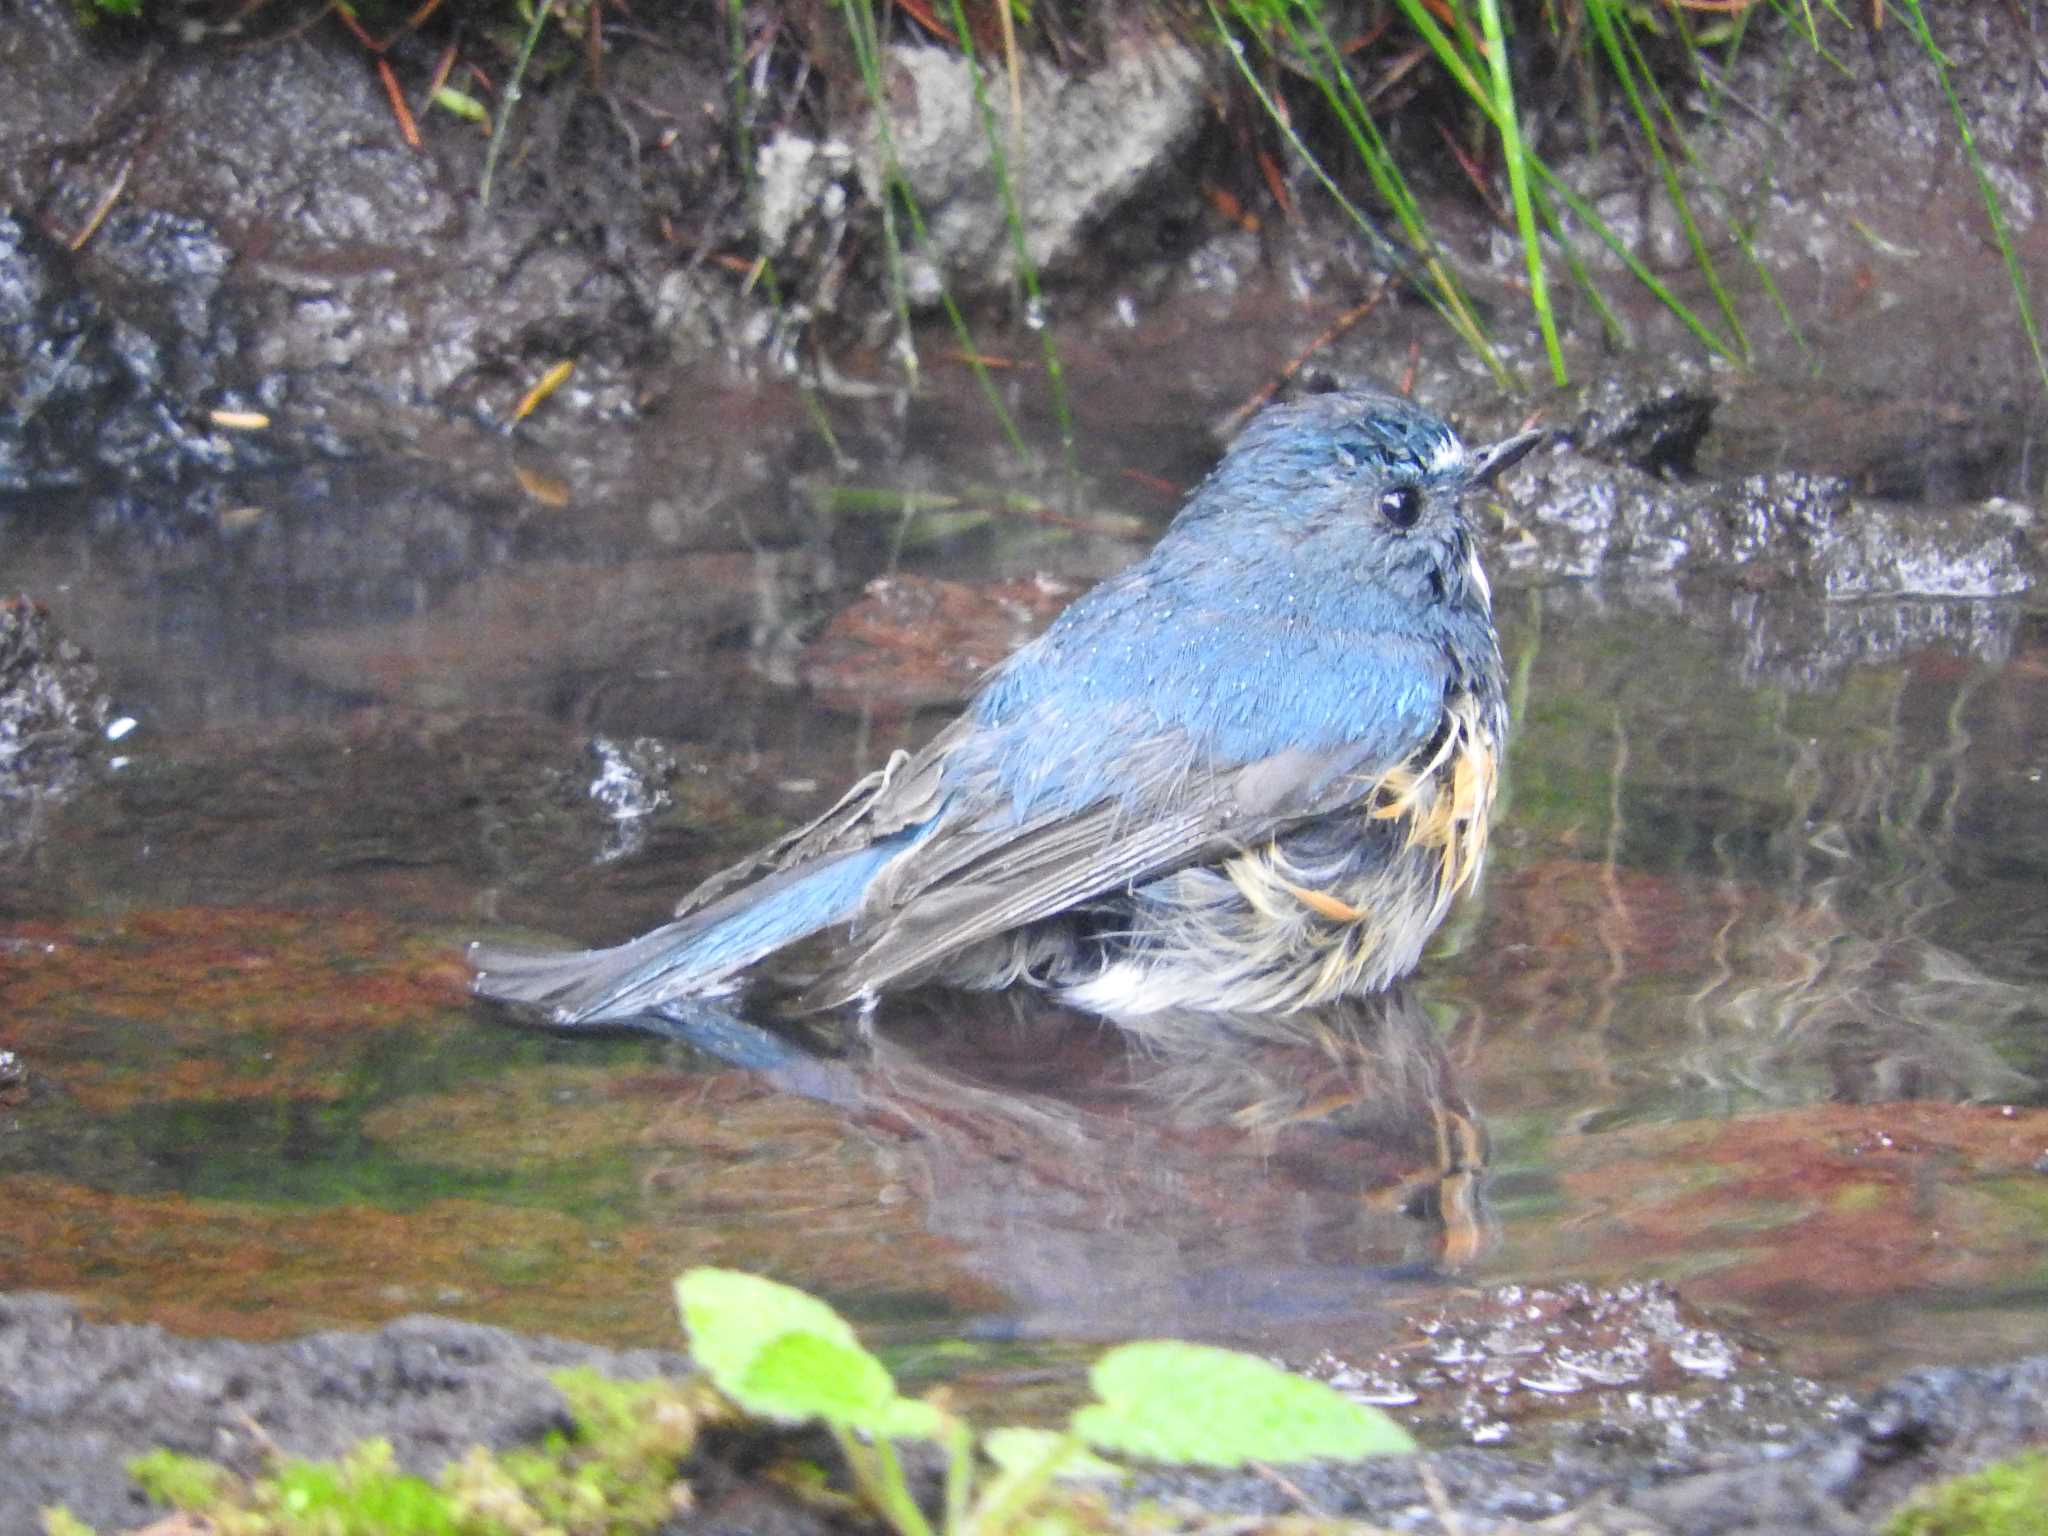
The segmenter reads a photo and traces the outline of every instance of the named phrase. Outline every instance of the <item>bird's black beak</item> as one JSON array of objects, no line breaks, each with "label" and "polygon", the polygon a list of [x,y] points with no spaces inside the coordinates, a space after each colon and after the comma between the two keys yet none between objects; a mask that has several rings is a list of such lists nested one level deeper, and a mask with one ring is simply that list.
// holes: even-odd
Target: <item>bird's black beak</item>
[{"label": "bird's black beak", "polygon": [[1550,434],[1540,429],[1518,434],[1474,452],[1472,456],[1469,483],[1475,485],[1487,484],[1518,462]]}]

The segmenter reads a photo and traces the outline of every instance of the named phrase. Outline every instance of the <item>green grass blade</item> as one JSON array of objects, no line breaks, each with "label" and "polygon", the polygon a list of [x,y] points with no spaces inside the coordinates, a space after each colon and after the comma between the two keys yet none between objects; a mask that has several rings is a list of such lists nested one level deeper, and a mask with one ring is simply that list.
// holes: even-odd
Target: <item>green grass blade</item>
[{"label": "green grass blade", "polygon": [[[1622,34],[1634,56],[1640,77],[1648,84],[1653,98],[1693,171],[1712,194],[1718,206],[1724,228],[1734,240],[1802,356],[1816,369],[1819,365],[1797,319],[1764,260],[1756,250],[1752,234],[1735,208],[1735,198],[1706,168],[1695,151],[1691,136],[1681,131],[1676,112],[1643,57],[1624,16]],[[1730,63],[1752,11],[1741,12],[1727,44]],[[1718,89],[1703,67],[1695,75],[1711,99]],[[1750,351],[1739,325],[1735,329],[1746,357]]]},{"label": "green grass blade", "polygon": [[[1246,84],[1272,123],[1276,126],[1302,164],[1306,166],[1348,219],[1368,237],[1375,250],[1391,264],[1404,265],[1404,258],[1375,222],[1349,199],[1279,109],[1245,56],[1243,41],[1228,29],[1214,0],[1205,0],[1211,19]],[[1514,388],[1512,377],[1461,299],[1446,301],[1444,294],[1449,272],[1444,271],[1439,279],[1421,288],[1425,297],[1483,361],[1503,388]]]},{"label": "green grass blade", "polygon": [[2002,257],[2021,322],[2044,386],[2048,388],[2048,363],[2029,300],[2025,273],[2019,262],[1996,190],[1978,151],[1968,118],[1952,86],[1946,59],[1932,38],[1919,0],[1899,0],[1908,27],[1927,56],[1952,115],[1964,152],[1977,182],[1994,238]]},{"label": "green grass blade", "polygon": [[[887,93],[882,78],[879,36],[872,11],[863,0],[839,0],[873,115],[883,157],[883,213],[886,252],[907,370],[915,383],[917,364],[912,340],[907,281],[902,270],[902,242],[894,224],[898,198],[918,246],[928,251],[933,247],[916,198],[903,173],[890,122]],[[1010,446],[1022,457],[1029,459],[1030,451],[977,348],[961,310],[941,280],[940,301],[966,361]]]},{"label": "green grass blade", "polygon": [[962,0],[950,0],[951,17],[969,68],[978,115],[981,120],[1025,298],[1027,321],[1038,330],[1044,367],[1058,425],[1062,450],[1070,477],[1078,476],[1073,425],[1062,365],[1047,317],[1038,272],[1031,258],[1005,152],[1004,137],[990,102]]},{"label": "green grass blade", "polygon": [[[745,0],[729,0],[728,19],[730,38],[736,168],[746,197],[751,202],[756,193],[757,174],[752,133],[753,102],[747,84]],[[784,322],[784,306],[777,273],[772,258],[764,251],[761,256],[761,282],[777,321],[778,334]],[[832,445],[835,458],[839,456],[836,443]],[[813,402],[814,414],[823,415]],[[808,393],[809,383],[801,386]]]},{"label": "green grass blade", "polygon": [[[1245,83],[1269,119],[1351,222],[1367,237],[1378,257],[1389,262],[1399,262],[1401,253],[1380,227],[1348,198],[1297,133],[1287,115],[1279,107],[1247,59],[1243,40],[1227,26],[1214,0],[1205,0],[1206,7],[1223,45]],[[1233,11],[1256,31],[1258,18],[1245,7],[1233,0]]]},{"label": "green grass blade", "polygon": [[[1847,64],[1827,48],[1822,39],[1812,11],[1810,0],[1803,0],[1799,12],[1795,14],[1785,0],[1770,0],[1772,9],[1800,33],[1815,55],[1846,76],[1854,74]],[[1836,20],[1848,25],[1847,20],[1832,3],[1825,7]]]},{"label": "green grass blade", "polygon": [[1630,335],[1629,329],[1609,303],[1596,280],[1575,247],[1549,199],[1537,188],[1532,195],[1538,214],[1554,240],[1575,283],[1593,307],[1600,320],[1608,342],[1618,347],[1627,345]]},{"label": "green grass blade", "polygon": [[755,181],[755,166],[751,124],[753,105],[747,79],[746,57],[747,53],[745,8],[746,0],[728,0],[728,24],[733,104],[733,129],[736,170],[750,195]]},{"label": "green grass blade", "polygon": [[479,204],[484,207],[489,206],[496,166],[500,158],[512,115],[521,94],[523,81],[540,34],[553,7],[554,0],[542,0],[536,8],[502,95],[496,123],[489,140],[479,185]]},{"label": "green grass blade", "polygon": [[[1474,66],[1443,31],[1435,16],[1421,0],[1397,0],[1397,4],[1410,24],[1431,48],[1441,65],[1465,94],[1483,107],[1491,121],[1495,115],[1495,102],[1476,72]],[[1500,125],[1496,119],[1495,126],[1498,132]]]},{"label": "green grass blade", "polygon": [[1433,302],[1460,338],[1478,354],[1504,385],[1508,377],[1433,235],[1388,146],[1379,131],[1317,8],[1306,11],[1314,32],[1312,49],[1283,12],[1280,22],[1291,48],[1317,60],[1316,83],[1352,142],[1356,154],[1424,266],[1435,289]]},{"label": "green grass blade", "polygon": [[907,279],[903,270],[901,237],[896,227],[895,200],[899,187],[907,202],[911,198],[902,174],[888,112],[888,102],[880,67],[880,42],[873,14],[861,0],[841,0],[841,11],[877,129],[883,160],[881,211],[884,229],[884,252],[892,306],[896,313],[906,369],[915,387],[918,363],[913,346]]},{"label": "green grass blade", "polygon": [[[1724,341],[1660,280],[1593,209],[1538,157],[1531,155],[1526,163],[1546,192],[1555,195],[1588,228],[1651,294],[1669,309],[1704,345],[1717,354],[1738,363]],[[1481,85],[1473,63],[1467,60],[1420,0],[1396,0],[1402,10],[1448,72],[1488,118],[1498,132],[1505,132],[1496,100]]]},{"label": "green grass blade", "polygon": [[1710,350],[1738,365],[1742,360],[1730,352],[1725,341],[1708,326],[1664,283],[1641,260],[1582,197],[1567,185],[1539,159],[1531,159],[1531,167],[1547,193],[1553,194],[1627,267],[1631,274]]},{"label": "green grass blade", "polygon": [[1610,10],[1610,0],[1585,0],[1585,9],[1613,73],[1622,86],[1665,187],[1666,195],[1680,220],[1695,261],[1714,298],[1727,327],[1733,351],[1746,357],[1750,349],[1740,319],[1712,260],[1678,176],[1663,147],[1659,126],[1637,82],[1639,70],[1680,144],[1685,138],[1651,74],[1624,15],[1618,28]]},{"label": "green grass blade", "polygon": [[1519,237],[1522,242],[1531,291],[1531,304],[1536,312],[1553,378],[1561,386],[1569,381],[1550,301],[1539,233],[1530,194],[1530,156],[1523,141],[1515,105],[1510,63],[1497,0],[1478,0],[1487,43],[1491,91],[1496,104],[1495,120],[1501,141]]}]

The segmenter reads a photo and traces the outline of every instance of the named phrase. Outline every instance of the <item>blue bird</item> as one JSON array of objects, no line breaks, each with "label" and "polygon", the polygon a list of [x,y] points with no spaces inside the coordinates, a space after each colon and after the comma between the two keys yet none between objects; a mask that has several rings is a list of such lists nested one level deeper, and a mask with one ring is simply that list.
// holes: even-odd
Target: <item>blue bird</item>
[{"label": "blue bird", "polygon": [[989,675],[966,710],[918,753],[898,752],[822,815],[698,886],[668,925],[614,948],[570,954],[473,945],[474,990],[569,1025],[631,1023],[733,994],[758,963],[811,936],[829,936],[825,971],[796,1000],[803,1010],[874,1000],[883,990],[928,981],[989,988],[1027,980],[1110,1018],[1188,1007],[1275,1012],[1381,988],[1410,970],[1456,895],[1478,877],[1508,722],[1490,595],[1460,497],[1525,455],[1542,434],[1528,432],[1474,453],[1436,416],[1392,394],[1348,391],[1267,408],[1249,424],[1147,557],[1092,589]]}]

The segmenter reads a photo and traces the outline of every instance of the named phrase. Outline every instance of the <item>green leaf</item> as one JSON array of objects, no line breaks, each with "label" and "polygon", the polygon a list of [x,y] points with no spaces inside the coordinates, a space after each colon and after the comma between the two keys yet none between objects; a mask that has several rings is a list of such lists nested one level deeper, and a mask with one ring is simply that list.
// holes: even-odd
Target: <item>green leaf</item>
[{"label": "green leaf", "polygon": [[790,1423],[816,1419],[890,1438],[939,1438],[942,1418],[931,1405],[900,1397],[886,1368],[860,1345],[851,1327],[825,1303],[791,1287],[740,1272],[703,1268],[686,1272],[676,1283],[678,1303],[691,1337],[692,1355],[720,1390],[749,1413]]},{"label": "green leaf", "polygon": [[898,1396],[892,1400],[883,1416],[872,1428],[874,1433],[893,1439],[923,1439],[942,1441],[946,1438],[946,1420],[944,1415],[929,1402]]},{"label": "green leaf", "polygon": [[827,1304],[796,1289],[757,1276],[724,1269],[695,1268],[678,1277],[675,1288],[679,1309],[690,1338],[692,1356],[721,1390],[732,1396],[763,1349],[785,1334],[804,1333],[857,1350],[860,1346],[852,1328]]},{"label": "green leaf", "polygon": [[[1020,1475],[1033,1472],[1069,1438],[1053,1430],[1009,1425],[991,1431],[982,1438],[982,1450],[1003,1473]],[[1126,1469],[1077,1446],[1067,1451],[1052,1476],[1059,1481],[1122,1480],[1127,1474]]]},{"label": "green leaf", "polygon": [[896,1400],[895,1386],[882,1364],[859,1346],[805,1331],[783,1334],[760,1349],[730,1393],[742,1407],[753,1413],[793,1423],[821,1419],[833,1424],[872,1430]]},{"label": "green leaf", "polygon": [[1091,1384],[1102,1401],[1077,1411],[1072,1428],[1098,1449],[1171,1463],[1231,1467],[1251,1461],[1292,1462],[1319,1459],[1346,1460],[1415,1450],[1413,1439],[1384,1414],[1352,1402],[1325,1385],[1288,1373],[1254,1357],[1208,1346],[1157,1340],[1126,1345],[1103,1356],[1091,1370]]}]

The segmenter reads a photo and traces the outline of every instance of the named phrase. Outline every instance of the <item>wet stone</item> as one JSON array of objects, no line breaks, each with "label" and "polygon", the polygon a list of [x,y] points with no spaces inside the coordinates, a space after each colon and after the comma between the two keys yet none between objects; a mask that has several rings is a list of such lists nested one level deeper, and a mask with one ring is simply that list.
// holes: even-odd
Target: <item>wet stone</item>
[{"label": "wet stone", "polygon": [[1849,1404],[1816,1385],[1771,1368],[1759,1349],[1717,1328],[1662,1282],[1638,1282],[1607,1289],[1576,1283],[1552,1287],[1501,1286],[1410,1319],[1413,1338],[1360,1360],[1327,1352],[1310,1371],[1362,1401],[1407,1405],[1404,1420],[1477,1446],[1574,1445],[1594,1453],[1687,1454],[1722,1441],[1765,1439],[1788,1442],[1836,1420]]},{"label": "wet stone", "polygon": [[2036,585],[2040,563],[2032,508],[2002,499],[1929,508],[1852,496],[1846,480],[1794,472],[1750,475],[1727,481],[1677,483],[1567,447],[1538,458],[1515,478],[1514,512],[1491,559],[1506,581],[1718,577],[1752,590],[1794,589],[1833,601],[1872,598],[1988,599],[2023,595]]},{"label": "wet stone", "polygon": [[1506,577],[1588,579],[1605,574],[1664,576],[1722,554],[1726,546],[1726,504],[1712,489],[1668,483],[1628,466],[1602,462],[1571,449],[1545,455],[1515,476],[1515,516],[1493,561],[1494,567]]},{"label": "wet stone", "polygon": [[1884,597],[1979,598],[2015,596],[2032,589],[2040,559],[2028,540],[2034,519],[2030,509],[2004,499],[1940,508],[1909,507],[1859,500],[1816,541],[1811,562],[1815,585],[1829,599]]}]

